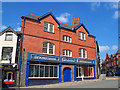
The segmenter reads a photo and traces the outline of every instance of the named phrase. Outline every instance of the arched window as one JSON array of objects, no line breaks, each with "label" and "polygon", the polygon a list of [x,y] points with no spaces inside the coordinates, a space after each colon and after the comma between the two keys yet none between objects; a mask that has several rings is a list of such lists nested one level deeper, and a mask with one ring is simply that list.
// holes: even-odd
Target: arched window
[{"label": "arched window", "polygon": [[63,41],[68,42],[72,43],[71,42],[71,37],[64,35],[63,37]]},{"label": "arched window", "polygon": [[63,52],[63,56],[67,56],[72,57],[72,51],[67,49],[64,49]]},{"label": "arched window", "polygon": [[54,54],[55,46],[54,44],[47,42],[43,42],[43,48],[42,52],[45,54]]},{"label": "arched window", "polygon": [[86,50],[87,49],[79,48],[79,57],[82,58],[87,58],[87,54]]}]

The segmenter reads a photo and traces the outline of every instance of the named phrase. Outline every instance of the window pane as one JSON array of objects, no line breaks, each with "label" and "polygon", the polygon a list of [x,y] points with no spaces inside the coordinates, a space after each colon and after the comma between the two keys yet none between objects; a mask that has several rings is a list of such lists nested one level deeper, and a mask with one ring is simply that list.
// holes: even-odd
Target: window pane
[{"label": "window pane", "polygon": [[38,77],[39,75],[39,65],[35,65],[35,73],[34,77]]},{"label": "window pane", "polygon": [[87,50],[83,49],[83,58],[86,58],[86,51]]},{"label": "window pane", "polygon": [[65,50],[63,50],[63,55],[65,55]]},{"label": "window pane", "polygon": [[49,54],[53,54],[53,49],[49,49]]},{"label": "window pane", "polygon": [[76,77],[78,77],[78,68],[76,68]]},{"label": "window pane", "polygon": [[12,41],[13,35],[11,34],[6,34],[6,36],[5,40],[8,41]]},{"label": "window pane", "polygon": [[43,48],[43,53],[47,53],[47,48]]},{"label": "window pane", "polygon": [[82,49],[79,49],[79,57],[82,57]]},{"label": "window pane", "polygon": [[81,39],[81,32],[79,32],[79,39]]},{"label": "window pane", "polygon": [[84,33],[82,33],[82,38],[84,41]]},{"label": "window pane", "polygon": [[57,77],[57,67],[54,67],[54,77]]},{"label": "window pane", "polygon": [[47,42],[44,42],[43,45],[43,53],[47,53]]},{"label": "window pane", "polygon": [[44,77],[44,66],[40,66],[40,77]]},{"label": "window pane", "polygon": [[53,77],[53,66],[50,66],[50,77]]},{"label": "window pane", "polygon": [[50,24],[50,30],[48,31],[53,32],[53,24]]},{"label": "window pane", "polygon": [[52,49],[53,49],[53,44],[51,43],[49,43],[49,48]]},{"label": "window pane", "polygon": [[32,65],[30,65],[29,68],[29,77],[33,77],[34,66]]},{"label": "window pane", "polygon": [[46,22],[44,22],[44,30],[47,31],[48,31],[48,23]]},{"label": "window pane", "polygon": [[81,68],[79,68],[79,76],[81,76]]},{"label": "window pane", "polygon": [[49,77],[49,67],[47,66],[45,66],[45,77]]},{"label": "window pane", "polygon": [[12,59],[12,52],[13,48],[11,47],[3,47],[2,54],[2,59],[6,60],[10,60],[11,57]]}]

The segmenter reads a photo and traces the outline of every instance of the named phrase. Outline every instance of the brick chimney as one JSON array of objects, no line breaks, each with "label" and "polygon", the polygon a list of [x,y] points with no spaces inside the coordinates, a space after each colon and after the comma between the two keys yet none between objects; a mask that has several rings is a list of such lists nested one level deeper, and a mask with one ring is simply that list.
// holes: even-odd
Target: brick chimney
[{"label": "brick chimney", "polygon": [[75,25],[80,23],[79,18],[80,17],[75,17],[73,18],[72,19],[72,25]]}]

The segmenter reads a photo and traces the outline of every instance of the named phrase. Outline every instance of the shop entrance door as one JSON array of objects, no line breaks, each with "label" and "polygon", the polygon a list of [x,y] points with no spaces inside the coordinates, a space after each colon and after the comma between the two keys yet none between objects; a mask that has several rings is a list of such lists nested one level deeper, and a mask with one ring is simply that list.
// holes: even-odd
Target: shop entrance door
[{"label": "shop entrance door", "polygon": [[64,82],[71,82],[71,69],[69,68],[65,68],[63,73],[64,77]]}]

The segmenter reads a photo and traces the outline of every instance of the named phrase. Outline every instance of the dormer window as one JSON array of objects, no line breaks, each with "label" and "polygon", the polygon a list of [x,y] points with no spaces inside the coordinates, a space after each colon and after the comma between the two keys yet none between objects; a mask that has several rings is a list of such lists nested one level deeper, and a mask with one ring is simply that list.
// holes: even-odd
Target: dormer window
[{"label": "dormer window", "polygon": [[5,41],[12,41],[13,35],[14,34],[6,34],[5,39]]},{"label": "dormer window", "polygon": [[85,33],[81,32],[79,32],[79,40],[85,40]]},{"label": "dormer window", "polygon": [[71,37],[64,35],[63,37],[63,41],[68,42],[72,43],[71,42]]},{"label": "dormer window", "polygon": [[54,33],[54,24],[46,22],[44,22],[44,31],[45,31],[49,32]]}]

